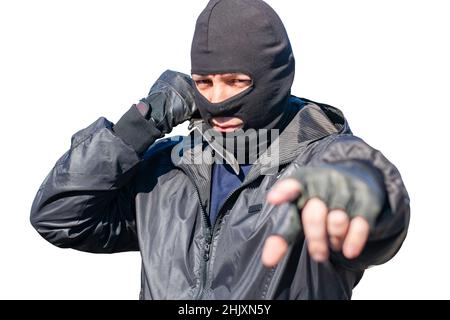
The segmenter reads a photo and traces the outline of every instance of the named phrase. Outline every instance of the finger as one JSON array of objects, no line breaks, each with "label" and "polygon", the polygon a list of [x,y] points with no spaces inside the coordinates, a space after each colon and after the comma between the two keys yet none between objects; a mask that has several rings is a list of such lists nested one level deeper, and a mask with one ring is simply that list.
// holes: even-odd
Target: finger
[{"label": "finger", "polygon": [[313,259],[319,262],[325,261],[328,257],[328,251],[326,227],[327,214],[328,210],[324,202],[317,198],[312,198],[306,202],[302,212],[302,220],[305,236],[310,254]]},{"label": "finger", "polygon": [[334,250],[339,251],[342,249],[343,242],[347,233],[349,226],[349,220],[348,216],[346,212],[342,210],[331,210],[328,215],[327,220],[327,230],[331,245]]},{"label": "finger", "polygon": [[275,184],[274,187],[270,191],[267,196],[267,201],[272,204],[276,205],[280,204],[284,202],[291,201],[297,198],[301,193],[301,185],[297,180],[293,179],[285,179]]},{"label": "finger", "polygon": [[351,220],[348,232],[343,245],[343,253],[345,257],[349,259],[353,259],[360,255],[367,241],[369,234],[370,228],[368,222],[363,217],[357,216]]},{"label": "finger", "polygon": [[267,267],[272,267],[278,264],[286,253],[288,249],[288,245],[286,241],[282,237],[278,235],[272,235],[266,239],[263,249],[262,258],[262,263]]}]

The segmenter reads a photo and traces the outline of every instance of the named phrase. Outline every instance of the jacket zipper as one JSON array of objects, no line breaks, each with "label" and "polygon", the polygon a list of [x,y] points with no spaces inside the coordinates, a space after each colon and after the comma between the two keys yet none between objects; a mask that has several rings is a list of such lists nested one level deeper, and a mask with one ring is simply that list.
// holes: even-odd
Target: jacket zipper
[{"label": "jacket zipper", "polygon": [[225,198],[225,200],[219,209],[219,213],[213,226],[211,230],[211,241],[208,246],[208,259],[204,259],[205,265],[204,269],[205,273],[204,277],[205,281],[204,282],[205,286],[203,287],[200,296],[199,294],[199,299],[203,298],[204,289],[205,289],[211,285],[211,281],[209,273],[211,268],[209,258],[211,255],[211,251],[213,247],[214,237],[215,237],[219,227],[222,223],[222,218],[224,214],[223,209],[227,203],[234,195],[238,191],[247,187],[258,179],[262,175],[258,175],[258,176],[253,178],[235,189]]},{"label": "jacket zipper", "polygon": [[[211,230],[211,241],[208,248],[208,260],[204,260],[206,265],[204,269],[205,273],[204,281],[205,287],[203,287],[200,295],[199,296],[200,300],[203,296],[203,292],[206,287],[210,287],[212,279],[210,277],[210,268],[209,257],[211,256],[211,252],[213,245],[214,237],[218,231],[217,230],[218,226],[220,226],[222,222],[222,218],[224,214],[223,209],[231,197],[233,197],[236,192],[244,188],[246,188],[262,176],[258,175],[235,189],[229,194],[219,209],[219,213],[212,229]],[[279,163],[279,167],[283,166],[289,163],[288,161],[283,162]],[[277,179],[280,175],[278,172]]]},{"label": "jacket zipper", "polygon": [[[231,197],[238,191],[248,186],[262,176],[260,175],[253,178],[232,191],[227,197],[219,209],[219,213],[217,218],[212,229],[209,222],[209,217],[205,211],[202,204],[199,190],[194,180],[189,172],[182,168],[180,168],[189,178],[193,184],[195,188],[198,200],[201,208],[203,225],[205,229],[205,245],[203,249],[203,254],[202,256],[203,262],[201,274],[201,278],[200,289],[196,297],[196,300],[200,300],[203,298],[204,292],[207,287],[207,283],[210,286],[211,280],[209,276],[210,268],[210,262],[211,250],[213,246],[214,237],[217,231],[216,230],[221,223],[223,214],[223,209]],[[289,161],[281,162],[280,161],[279,166],[286,165]]]}]

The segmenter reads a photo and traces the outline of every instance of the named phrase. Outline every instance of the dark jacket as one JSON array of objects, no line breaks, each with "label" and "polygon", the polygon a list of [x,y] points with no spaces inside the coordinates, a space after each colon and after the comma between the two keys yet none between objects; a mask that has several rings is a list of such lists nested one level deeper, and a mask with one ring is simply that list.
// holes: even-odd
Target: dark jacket
[{"label": "dark jacket", "polygon": [[[185,160],[200,156],[207,160],[212,154],[210,146],[198,140],[184,149],[180,137],[161,139],[152,145],[144,155],[140,155],[113,131],[113,124],[103,117],[73,136],[70,150],[60,158],[39,189],[31,209],[31,223],[44,238],[56,246],[97,253],[110,253],[134,250],[140,250],[142,258],[140,299],[350,299],[353,287],[358,283],[366,267],[387,262],[399,249],[406,235],[409,221],[409,199],[398,170],[381,153],[353,135],[341,112],[330,106],[292,97],[291,103],[296,115],[279,137],[280,162],[274,174],[264,174],[264,165],[257,163],[253,165],[242,185],[229,196],[221,208],[215,226],[210,226],[207,217],[210,199],[211,165],[206,161],[195,165]],[[282,206],[269,205],[265,200],[268,191],[279,178],[288,176],[299,166],[335,162],[346,159],[364,160],[382,175],[387,193],[387,201],[370,235],[364,251],[357,259],[349,260],[339,253],[332,252],[327,263],[317,263],[309,257],[302,233],[298,236],[289,253],[277,267],[267,268],[261,264],[261,253],[264,240],[285,218]]]}]

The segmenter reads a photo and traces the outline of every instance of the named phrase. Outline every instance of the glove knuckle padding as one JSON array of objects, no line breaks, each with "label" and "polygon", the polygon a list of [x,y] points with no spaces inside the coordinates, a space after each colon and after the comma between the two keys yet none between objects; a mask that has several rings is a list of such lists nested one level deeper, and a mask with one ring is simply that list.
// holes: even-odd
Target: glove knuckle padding
[{"label": "glove knuckle padding", "polygon": [[365,218],[372,226],[384,203],[383,193],[372,180],[370,176],[361,176],[361,174],[354,174],[352,171],[352,164],[325,164],[318,166],[300,167],[291,177],[299,181],[302,187],[302,194],[298,200],[297,205],[300,210],[310,198],[319,198],[326,204],[329,210],[338,209],[344,210],[350,217],[361,216]]},{"label": "glove knuckle padding", "polygon": [[329,197],[326,202],[328,206],[329,210],[339,209],[343,210],[348,213],[348,204],[351,203],[352,199],[353,190],[351,190],[351,186],[348,180],[343,176],[339,173],[333,170],[331,175],[333,179],[329,185],[328,191]]},{"label": "glove knuckle padding", "polygon": [[377,216],[380,212],[382,208],[383,202],[378,198],[376,196],[372,189],[364,182],[360,181],[356,178],[353,182],[354,183],[353,200],[350,205],[348,209],[348,213],[350,217],[361,216],[365,218],[369,222],[372,226]]}]

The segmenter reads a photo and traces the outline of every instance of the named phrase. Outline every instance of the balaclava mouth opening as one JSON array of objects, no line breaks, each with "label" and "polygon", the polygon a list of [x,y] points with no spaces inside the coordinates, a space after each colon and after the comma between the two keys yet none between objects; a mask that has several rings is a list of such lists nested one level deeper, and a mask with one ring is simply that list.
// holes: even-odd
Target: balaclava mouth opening
[{"label": "balaclava mouth opening", "polygon": [[244,91],[220,103],[210,103],[195,87],[195,97],[198,108],[207,128],[211,128],[211,119],[215,117],[238,117],[243,120],[244,124],[243,130],[252,129],[272,129],[279,128],[288,107],[288,102],[295,71],[295,61],[288,35],[280,18],[270,6],[261,0],[211,0],[197,19],[191,50],[191,73],[200,75],[234,73],[244,73],[252,78],[252,86]]}]

